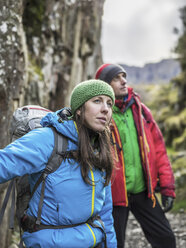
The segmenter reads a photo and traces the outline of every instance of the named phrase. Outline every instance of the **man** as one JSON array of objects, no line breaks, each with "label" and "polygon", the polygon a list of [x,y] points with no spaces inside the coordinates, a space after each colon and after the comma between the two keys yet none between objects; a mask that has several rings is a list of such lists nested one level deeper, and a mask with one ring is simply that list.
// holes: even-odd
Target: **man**
[{"label": "man", "polygon": [[[113,118],[112,135],[115,154],[116,170],[113,176],[112,185],[113,209],[113,214],[118,245],[118,248],[124,248],[125,234],[129,212],[131,211],[139,223],[147,239],[153,248],[175,248],[176,244],[175,237],[172,231],[169,223],[164,213],[168,211],[172,208],[175,195],[174,177],[166,151],[162,135],[155,121],[152,116],[150,111],[140,100],[139,96],[131,88],[127,86],[126,72],[121,66],[113,64],[103,64],[97,70],[95,78],[103,80],[111,85],[114,90],[116,99],[113,111]],[[162,198],[163,210],[161,207],[155,195],[155,189],[158,182]]]}]

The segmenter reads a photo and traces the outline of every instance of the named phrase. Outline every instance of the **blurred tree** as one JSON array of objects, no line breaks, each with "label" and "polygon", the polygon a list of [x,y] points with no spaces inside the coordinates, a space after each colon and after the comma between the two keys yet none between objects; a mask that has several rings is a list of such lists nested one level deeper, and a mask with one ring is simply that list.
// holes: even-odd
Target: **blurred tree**
[{"label": "blurred tree", "polygon": [[172,147],[176,151],[181,151],[185,150],[186,144],[186,94],[185,95],[186,89],[186,6],[180,9],[180,17],[182,21],[183,28],[182,32],[178,32],[178,28],[176,33],[181,35],[179,36],[177,44],[175,48],[175,52],[177,53],[177,59],[179,62],[181,67],[181,71],[180,75],[172,79],[170,83],[166,85],[161,85],[159,90],[153,93],[154,95],[153,100],[150,105],[153,110],[155,118],[158,122],[161,129],[164,135],[167,146]]},{"label": "blurred tree", "polygon": [[183,151],[185,146],[186,148],[186,129],[185,131],[186,125],[186,93],[185,95],[186,89],[186,6],[184,6],[184,7],[180,9],[180,16],[182,23],[183,30],[181,35],[178,39],[178,40],[177,44],[175,48],[175,52],[178,54],[178,58],[177,58],[180,63],[180,64],[182,71],[180,75],[172,80],[172,86],[176,88],[177,94],[177,100],[174,108],[175,110],[175,115],[177,115],[180,122],[180,124],[176,133],[175,134],[180,136],[174,137],[174,140],[172,140],[172,144],[174,148],[178,150],[183,149]]},{"label": "blurred tree", "polygon": [[183,27],[183,32],[181,36],[179,37],[176,48],[175,47],[175,51],[179,56],[178,60],[179,60],[181,67],[183,72],[186,73],[186,6],[184,6],[184,7],[180,9],[180,17],[182,21]]}]

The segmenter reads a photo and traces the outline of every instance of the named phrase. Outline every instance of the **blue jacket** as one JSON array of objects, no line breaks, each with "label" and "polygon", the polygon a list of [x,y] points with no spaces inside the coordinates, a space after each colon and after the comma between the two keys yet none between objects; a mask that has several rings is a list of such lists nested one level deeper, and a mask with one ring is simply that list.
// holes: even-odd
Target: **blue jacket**
[{"label": "blue jacket", "polygon": [[[90,171],[89,176],[94,182],[93,185],[86,184],[83,180],[81,174],[80,167],[77,162],[72,159],[65,159],[58,169],[47,177],[42,211],[41,222],[47,225],[66,225],[84,222],[97,213],[104,223],[107,236],[107,244],[108,248],[116,248],[117,244],[113,225],[111,187],[109,186],[104,187],[104,174],[98,169]],[[43,128],[33,130],[7,146],[7,147],[0,151],[0,183],[5,182],[17,176],[21,176],[25,174],[30,174],[30,184],[32,189],[40,175],[42,170],[45,168],[54,146],[54,135],[52,130],[46,126],[53,126],[61,133],[69,138],[67,150],[73,150],[77,149],[78,135],[75,124],[72,120],[66,121],[62,123],[58,122],[58,111],[55,113],[49,113],[42,121]],[[23,233],[23,239],[27,248],[53,248],[85,248],[94,247],[103,240],[103,234],[100,229],[94,228],[88,224],[83,224],[78,226],[64,229],[46,229],[31,233],[27,232]],[[28,214],[35,217],[37,216],[38,207],[41,189],[41,184],[34,194],[29,205]]]}]

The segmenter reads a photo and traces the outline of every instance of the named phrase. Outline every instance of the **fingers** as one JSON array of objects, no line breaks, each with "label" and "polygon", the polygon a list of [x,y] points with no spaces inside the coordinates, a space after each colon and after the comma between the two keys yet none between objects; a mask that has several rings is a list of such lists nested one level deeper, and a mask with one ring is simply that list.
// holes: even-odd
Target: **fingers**
[{"label": "fingers", "polygon": [[163,209],[164,213],[165,213],[171,210],[173,206],[173,198],[171,197],[167,197],[167,198],[163,205],[164,207]]}]

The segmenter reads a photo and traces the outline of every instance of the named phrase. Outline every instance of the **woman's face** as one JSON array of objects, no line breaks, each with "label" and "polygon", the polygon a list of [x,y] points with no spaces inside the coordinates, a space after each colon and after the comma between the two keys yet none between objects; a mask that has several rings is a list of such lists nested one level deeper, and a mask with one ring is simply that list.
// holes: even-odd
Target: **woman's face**
[{"label": "woman's face", "polygon": [[[103,131],[110,121],[112,116],[112,107],[113,103],[111,98],[105,95],[100,95],[92,98],[85,103],[85,107],[84,116],[85,125],[89,128],[97,132],[99,132]],[[81,111],[79,110],[80,112],[78,113],[81,113]]]}]

